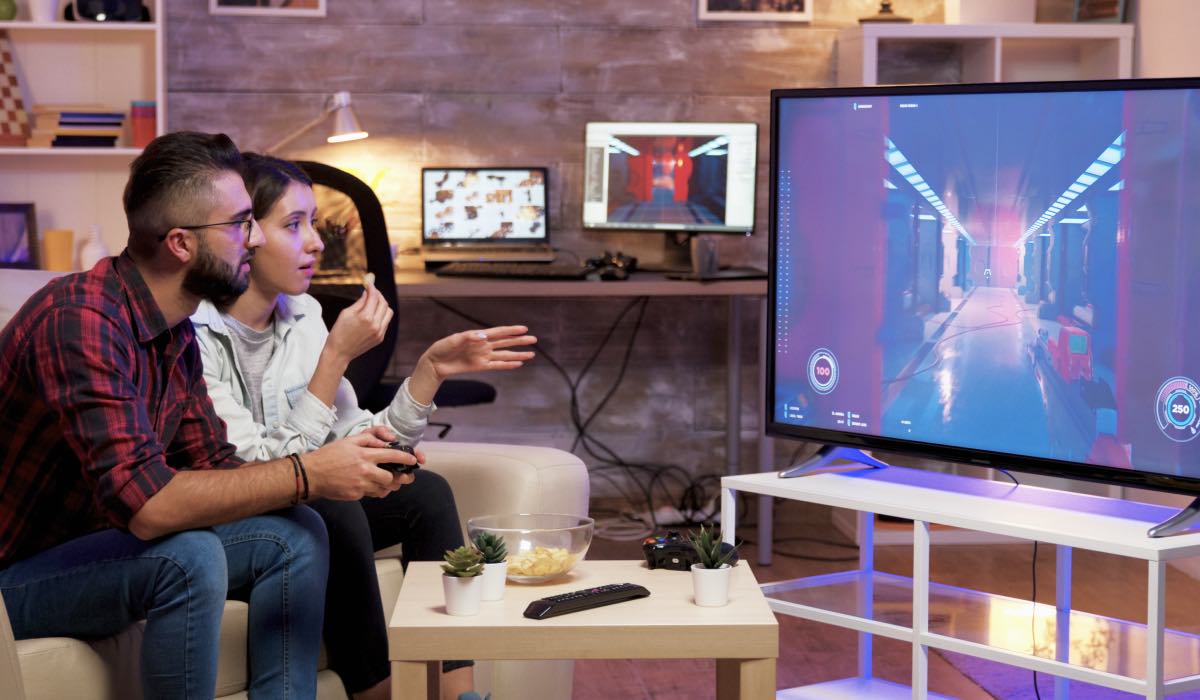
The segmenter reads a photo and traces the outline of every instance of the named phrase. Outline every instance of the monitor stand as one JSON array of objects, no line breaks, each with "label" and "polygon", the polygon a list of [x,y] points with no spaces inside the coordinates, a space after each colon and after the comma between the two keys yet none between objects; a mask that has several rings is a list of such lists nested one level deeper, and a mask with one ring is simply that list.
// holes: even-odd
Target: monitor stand
[{"label": "monitor stand", "polygon": [[[890,465],[874,458],[859,449],[841,446],[825,445],[816,454],[800,463],[779,471],[779,478],[789,478],[827,472],[866,469],[886,468]],[[845,460],[855,464],[846,465],[833,465],[837,460]]]},{"label": "monitor stand", "polygon": [[1182,533],[1193,529],[1197,523],[1193,522],[1200,513],[1200,498],[1196,498],[1187,506],[1170,518],[1150,528],[1147,533],[1149,537],[1154,538],[1166,537]]}]

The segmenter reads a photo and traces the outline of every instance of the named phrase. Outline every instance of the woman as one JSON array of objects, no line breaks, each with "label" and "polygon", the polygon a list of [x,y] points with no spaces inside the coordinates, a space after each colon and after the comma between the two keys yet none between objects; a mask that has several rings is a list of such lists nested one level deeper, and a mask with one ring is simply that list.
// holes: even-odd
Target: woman
[{"label": "woman", "polygon": [[[537,342],[522,325],[453,334],[430,345],[387,409],[375,415],[359,409],[352,387],[343,375],[350,361],[382,340],[393,312],[377,289],[369,285],[356,302],[341,312],[332,329],[326,332],[318,302],[306,294],[323,241],[314,228],[316,207],[311,181],[297,165],[270,157],[246,153],[247,183],[253,202],[253,214],[267,241],[252,258],[249,289],[225,309],[204,302],[192,318],[201,350],[209,394],[240,456],[249,460],[276,458],[295,452],[301,454],[374,425],[391,427],[400,443],[415,446],[422,436],[440,381],[461,373],[518,368],[534,353],[510,349]],[[309,504],[324,517],[330,536],[330,571],[325,608],[324,634],[331,664],[353,698],[386,698],[389,692],[386,626],[374,566],[374,552],[401,542],[404,560],[435,560],[463,543],[454,499],[446,481],[433,472],[418,470],[409,484],[383,498],[365,498],[357,502],[317,501]],[[447,662],[443,667],[442,698],[454,698],[473,687],[471,662]]]}]

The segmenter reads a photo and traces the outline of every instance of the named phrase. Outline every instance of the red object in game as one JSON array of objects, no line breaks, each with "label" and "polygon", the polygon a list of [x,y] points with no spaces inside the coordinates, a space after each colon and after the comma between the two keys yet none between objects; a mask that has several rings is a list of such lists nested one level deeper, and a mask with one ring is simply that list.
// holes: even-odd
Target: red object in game
[{"label": "red object in game", "polygon": [[1060,329],[1057,339],[1049,339],[1047,349],[1055,369],[1062,379],[1069,382],[1078,379],[1092,381],[1092,360],[1090,336],[1085,330],[1072,325],[1063,324]]}]

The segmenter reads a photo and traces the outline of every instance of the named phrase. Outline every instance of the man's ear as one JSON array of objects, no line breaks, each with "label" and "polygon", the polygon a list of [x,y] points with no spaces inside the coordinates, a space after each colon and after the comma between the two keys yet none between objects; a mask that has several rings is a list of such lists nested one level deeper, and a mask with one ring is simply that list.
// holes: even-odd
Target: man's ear
[{"label": "man's ear", "polygon": [[181,228],[173,228],[167,234],[163,244],[169,254],[175,258],[181,263],[186,264],[191,262],[196,257],[198,248],[198,238],[192,230]]}]

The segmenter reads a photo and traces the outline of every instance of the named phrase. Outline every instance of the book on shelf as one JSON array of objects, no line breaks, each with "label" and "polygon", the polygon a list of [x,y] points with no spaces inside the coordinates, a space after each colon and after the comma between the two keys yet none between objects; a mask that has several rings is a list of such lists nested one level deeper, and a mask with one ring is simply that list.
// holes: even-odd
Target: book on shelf
[{"label": "book on shelf", "polygon": [[26,143],[26,147],[115,147],[117,142],[124,134],[126,114],[102,105],[41,104],[33,107],[34,122],[32,132]]}]

